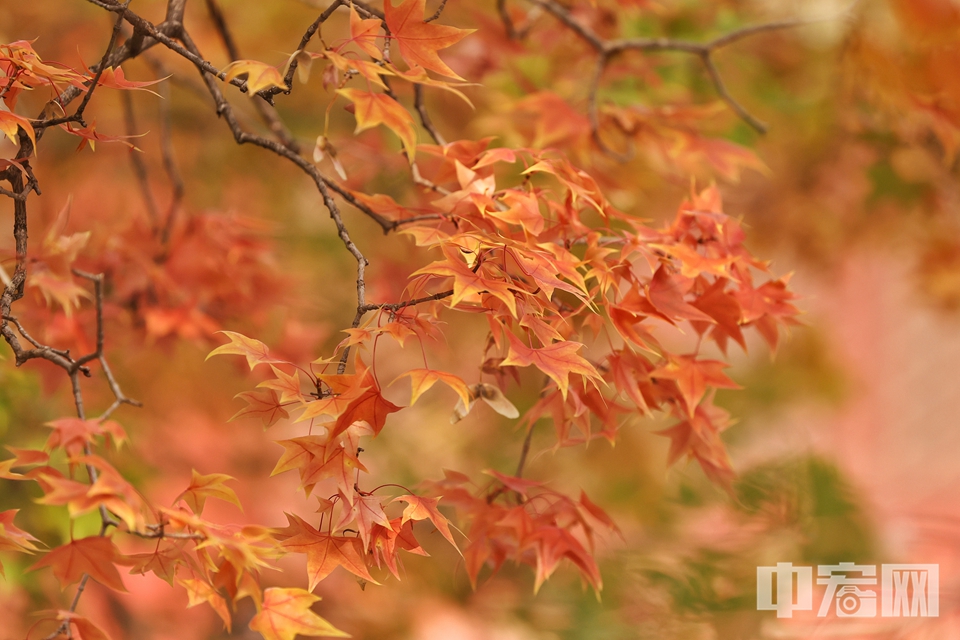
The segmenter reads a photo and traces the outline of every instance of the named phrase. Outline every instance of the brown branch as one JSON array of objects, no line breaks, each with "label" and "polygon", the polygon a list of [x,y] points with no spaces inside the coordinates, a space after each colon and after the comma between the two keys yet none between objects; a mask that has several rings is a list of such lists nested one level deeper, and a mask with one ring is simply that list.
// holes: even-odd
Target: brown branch
[{"label": "brown branch", "polygon": [[506,6],[506,0],[497,0],[497,9],[507,35],[509,39],[514,40],[518,39],[518,33],[509,14],[509,12]]},{"label": "brown branch", "polygon": [[[217,114],[224,119],[238,144],[249,143],[269,150],[291,161],[311,176],[334,223],[339,237],[347,250],[357,260],[357,277],[356,281],[357,299],[357,319],[354,326],[358,325],[362,313],[360,309],[365,306],[365,269],[369,263],[353,241],[343,221],[341,213],[328,187],[328,179],[321,175],[315,166],[288,148],[276,142],[243,131],[235,116],[232,108],[212,76],[197,64],[202,79],[215,103]],[[185,30],[181,35],[184,45],[194,56],[199,58],[199,50]],[[395,227],[393,223],[370,211],[375,220],[379,221],[385,232]],[[342,374],[347,364],[344,358],[337,371]]]},{"label": "brown branch", "polygon": [[440,300],[452,296],[454,292],[453,289],[422,297],[397,303],[377,303],[364,305],[359,309],[365,313],[372,310],[385,309],[396,312],[407,307],[414,306],[426,302]]},{"label": "brown branch", "polygon": [[[302,152],[300,145],[286,126],[273,106],[263,101],[254,101],[253,105],[263,121],[274,135],[282,144],[298,154]],[[216,0],[206,0],[206,5],[219,35],[232,62],[243,58],[228,27],[225,16]],[[292,69],[288,69],[288,75],[285,79],[285,83],[288,87],[292,87],[292,73],[295,69],[296,58],[294,58],[290,65]],[[302,42],[299,50],[306,46],[306,42]],[[306,40],[309,41],[309,36],[305,36]]]},{"label": "brown branch", "polygon": [[[83,114],[90,101],[103,73],[108,66],[108,61],[113,50],[114,45],[119,35],[120,29],[123,19],[122,13],[116,20],[107,46],[88,89],[72,117],[76,121],[83,127],[87,126],[83,118]],[[128,0],[121,6],[125,9],[132,0]]]},{"label": "brown branch", "polygon": [[[334,0],[307,29],[302,37],[296,51],[302,51],[320,28],[320,27],[338,8],[344,4],[344,0]],[[295,57],[289,65],[284,78],[285,83],[288,87],[292,87],[293,78],[299,63]],[[280,90],[272,87],[271,91],[280,92]]]},{"label": "brown branch", "polygon": [[170,99],[171,101],[171,93],[168,86],[164,85],[160,88],[162,98],[160,105],[160,148],[162,161],[165,172],[171,184],[171,197],[163,227],[160,233],[160,241],[165,245],[169,240],[171,232],[185,192],[184,182],[175,160],[172,136]]},{"label": "brown branch", "polygon": [[[605,40],[589,27],[574,18],[568,9],[554,0],[528,0],[533,4],[547,11],[577,35],[597,53],[597,65],[589,95],[589,117],[591,124],[591,136],[601,150],[622,160],[628,160],[632,155],[631,151],[624,155],[610,149],[600,138],[599,110],[597,104],[600,79],[605,68],[614,56],[626,51],[657,52],[680,52],[695,55],[701,60],[717,94],[736,115],[759,133],[766,133],[767,125],[754,116],[730,94],[711,56],[715,51],[730,44],[759,33],[785,29],[836,19],[832,17],[809,20],[785,20],[743,27],[704,43],[668,38],[632,38]],[[506,24],[511,24],[503,3],[497,3]]]},{"label": "brown branch", "polygon": [[423,96],[424,96],[423,87],[421,84],[414,84],[414,106],[420,118],[421,124],[435,142],[439,145],[443,145],[447,144],[445,139],[436,128],[431,119],[426,109]]},{"label": "brown branch", "polygon": [[600,123],[598,97],[600,84],[609,59],[609,54],[602,53],[598,56],[594,71],[590,81],[588,96],[588,118],[590,122],[592,139],[603,152],[622,162],[627,162],[633,158],[634,152],[633,142],[628,139],[628,148],[626,153],[621,153],[610,148],[603,140],[600,134]]},{"label": "brown branch", "polygon": [[444,10],[448,0],[441,0],[440,4],[434,14],[424,20],[425,24],[436,20],[440,17]]},{"label": "brown branch", "polygon": [[607,43],[594,31],[574,18],[567,9],[558,3],[552,0],[528,0],[532,3],[550,13],[593,48],[598,53],[603,53],[607,47]]},{"label": "brown branch", "polygon": [[729,93],[724,82],[709,53],[703,53],[700,57],[717,93],[737,115],[760,134],[764,134],[768,131],[768,126],[751,114]]},{"label": "brown branch", "polygon": [[523,472],[530,448],[531,444],[534,424],[532,422],[528,428],[525,438],[522,445],[521,453],[514,476],[518,478],[522,477]]},{"label": "brown branch", "polygon": [[182,24],[185,11],[186,0],[168,0],[167,13],[166,11],[165,22]]},{"label": "brown branch", "polygon": [[[140,154],[134,149],[130,149],[130,160],[132,169],[140,190],[152,228],[156,230],[159,224],[159,212],[149,184],[149,180],[146,166]],[[122,97],[124,109],[126,127],[128,136],[135,136],[137,131],[132,95],[128,92],[122,92]]]}]

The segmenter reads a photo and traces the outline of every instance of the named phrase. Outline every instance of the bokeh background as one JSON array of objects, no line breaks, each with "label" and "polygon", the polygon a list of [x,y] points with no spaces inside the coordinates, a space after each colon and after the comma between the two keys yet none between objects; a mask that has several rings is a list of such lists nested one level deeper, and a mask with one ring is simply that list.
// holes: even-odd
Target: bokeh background
[{"label": "bokeh background", "polygon": [[[508,566],[472,590],[457,556],[439,540],[426,540],[431,558],[407,557],[402,580],[362,588],[342,570],[320,585],[319,613],[356,638],[549,639],[960,638],[960,181],[960,6],[950,0],[769,0],[573,2],[577,16],[610,33],[703,40],[745,25],[786,18],[829,19],[745,39],[715,56],[731,92],[770,127],[761,137],[722,106],[697,60],[674,53],[624,59],[600,91],[604,105],[642,108],[648,133],[636,133],[637,158],[620,164],[591,149],[585,128],[586,76],[593,65],[580,42],[519,0],[507,2],[517,23],[530,26],[525,42],[508,41],[492,1],[449,0],[441,23],[479,29],[444,55],[449,65],[475,86],[464,87],[476,110],[438,92],[427,99],[437,127],[449,140],[497,136],[494,144],[556,146],[600,177],[617,207],[656,222],[670,218],[692,183],[718,182],[729,214],[744,218],[751,248],[779,273],[792,272],[804,319],[772,359],[758,338],[735,358],[731,376],[745,388],[717,395],[738,421],[725,435],[738,476],[733,497],[709,483],[695,464],[666,467],[667,441],[653,433],[666,423],[627,416],[618,443],[554,451],[546,427],[535,435],[529,474],[567,491],[582,488],[616,520],[624,535],[602,540],[598,554],[605,587],[599,602],[568,566],[533,595],[533,572]],[[111,308],[108,350],[126,390],[146,406],[117,414],[131,436],[129,455],[114,456],[120,469],[150,498],[170,501],[188,481],[191,469],[232,474],[245,511],[217,505],[217,518],[282,526],[281,510],[311,512],[290,474],[267,479],[281,449],[271,442],[300,432],[283,422],[265,433],[256,421],[226,421],[240,406],[233,396],[252,387],[250,374],[225,359],[203,363],[221,328],[255,334],[291,359],[307,361],[330,352],[353,317],[353,266],[311,186],[299,172],[257,149],[237,147],[205,98],[194,70],[159,49],[123,66],[129,79],[172,78],[134,97],[131,129],[120,94],[99,90],[91,106],[100,132],[134,137],[163,213],[173,194],[159,151],[166,116],[185,193],[173,221],[173,256],[163,269],[135,255],[148,255],[145,208],[125,145],[105,142],[78,152],[75,138],[53,130],[44,138],[36,167],[44,195],[32,200],[32,240],[40,244],[48,229],[93,232],[79,264],[116,270],[114,297],[136,302]],[[756,610],[756,566],[783,562],[812,565],[841,562],[940,564],[939,619],[777,618]],[[473,473],[513,465],[524,434],[488,409],[450,426],[451,397],[429,394],[415,422],[399,413],[368,453],[372,474],[407,484],[438,477],[443,466]],[[215,616],[154,577],[123,576],[130,593],[120,596],[93,585],[81,608],[118,639],[227,638]],[[75,0],[7,1],[0,3],[0,41],[31,39],[43,58],[77,66],[99,60],[113,19],[95,6]],[[44,422],[69,413],[69,395],[55,371],[39,362],[17,370],[8,359],[0,365],[0,441],[13,446],[41,445]],[[221,0],[242,56],[281,65],[324,2]],[[415,199],[393,134],[375,130],[352,139],[353,117],[338,104],[330,111],[329,135],[353,187]],[[26,573],[30,558],[6,554],[0,590],[0,638],[24,638],[36,611],[64,598],[49,572]],[[346,221],[373,263],[370,298],[398,299],[406,275],[426,262],[406,238],[390,236],[352,210]],[[330,98],[316,69],[310,82],[279,101],[279,112],[307,149],[322,132]],[[48,341],[81,345],[92,318],[88,308],[66,318],[33,301],[32,316]],[[221,67],[229,61],[202,1],[190,0],[186,21],[208,59]],[[478,359],[483,322],[464,322],[436,352],[450,365]],[[32,508],[22,525],[53,546],[68,535],[64,512]],[[0,511],[35,497],[19,484],[0,480]],[[381,379],[406,370],[409,353],[379,353]],[[286,587],[303,582],[303,569],[291,560],[274,579]],[[160,22],[165,2],[136,0],[134,10]],[[245,96],[230,96],[250,128],[262,128]],[[331,43],[345,33],[345,14],[323,26]],[[92,382],[86,390],[94,406],[109,404],[105,389]],[[537,399],[531,391],[510,396],[523,411]],[[12,238],[3,236],[2,265],[12,268]],[[398,383],[387,396],[405,405],[407,390]],[[11,225],[12,205],[2,201],[0,225]],[[25,96],[22,114],[41,110]],[[238,622],[233,636],[254,637]],[[82,519],[74,531],[98,526]]]}]

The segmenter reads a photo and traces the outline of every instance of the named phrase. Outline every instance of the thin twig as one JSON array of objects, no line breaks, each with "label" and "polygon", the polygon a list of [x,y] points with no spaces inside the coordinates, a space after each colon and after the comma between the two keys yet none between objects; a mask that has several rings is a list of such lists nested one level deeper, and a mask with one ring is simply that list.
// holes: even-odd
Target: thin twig
[{"label": "thin twig", "polygon": [[425,24],[436,20],[441,16],[446,5],[448,0],[441,0],[440,4],[434,14],[424,20]]},{"label": "thin twig", "polygon": [[379,303],[362,305],[361,309],[364,313],[370,311],[380,309],[385,309],[396,312],[407,307],[414,306],[426,302],[440,300],[452,296],[454,292],[453,289],[422,297],[397,303]]},{"label": "thin twig", "polygon": [[[156,230],[159,223],[159,212],[149,184],[149,180],[146,166],[141,156],[135,149],[130,149],[130,156],[131,167],[137,180],[150,222],[152,228]],[[136,135],[137,130],[132,97],[130,92],[122,92],[127,133],[130,137]]]},{"label": "thin twig", "polygon": [[414,84],[414,105],[423,127],[437,144],[442,146],[447,144],[445,139],[436,128],[431,119],[426,109],[424,102],[424,93],[422,84]]}]

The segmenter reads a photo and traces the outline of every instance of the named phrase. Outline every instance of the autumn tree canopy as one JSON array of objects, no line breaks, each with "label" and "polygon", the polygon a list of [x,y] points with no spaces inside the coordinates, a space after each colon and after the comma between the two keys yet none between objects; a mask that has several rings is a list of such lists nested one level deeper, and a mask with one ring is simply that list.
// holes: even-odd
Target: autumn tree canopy
[{"label": "autumn tree canopy", "polygon": [[[923,153],[929,175],[956,164],[960,102],[939,87],[946,69],[939,24],[959,17],[933,0],[889,3],[880,19],[863,6],[758,9],[747,2],[677,3],[636,0],[382,1],[283,2],[59,0],[0,8],[1,189],[5,221],[0,331],[7,345],[3,376],[7,457],[1,461],[0,561],[13,566],[24,598],[10,633],[40,637],[165,637],[157,611],[198,620],[197,638],[254,630],[266,639],[404,633],[358,613],[421,592],[417,575],[434,576],[467,595],[509,571],[509,580],[536,594],[551,577],[574,576],[598,598],[605,587],[600,550],[643,538],[637,527],[607,513],[617,469],[678,467],[713,501],[744,508],[750,502],[724,442],[741,385],[730,364],[776,351],[800,315],[789,272],[772,260],[774,247],[802,255],[823,244],[839,247],[863,226],[851,208],[824,229],[795,211],[836,164],[853,176],[825,206],[842,206],[874,145],[895,144],[915,155],[892,168],[908,173]],[[937,242],[917,241],[930,284],[948,305],[959,288],[936,278],[957,263],[960,247],[933,216],[922,226]],[[818,109],[838,145],[836,155],[800,151],[793,120]],[[645,490],[629,482],[618,488],[639,505]],[[596,459],[600,452],[626,451],[614,466]],[[928,199],[948,189],[929,176]],[[900,224],[895,211],[876,224]]]}]

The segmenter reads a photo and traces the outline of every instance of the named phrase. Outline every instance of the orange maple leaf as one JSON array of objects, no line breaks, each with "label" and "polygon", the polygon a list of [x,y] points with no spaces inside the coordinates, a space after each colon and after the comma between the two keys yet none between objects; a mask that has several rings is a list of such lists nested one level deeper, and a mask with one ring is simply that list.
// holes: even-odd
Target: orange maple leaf
[{"label": "orange maple leaf", "polygon": [[670,275],[662,264],[657,270],[646,289],[649,301],[661,317],[674,324],[676,319],[684,319],[708,322],[712,324],[714,320],[708,315],[685,301],[683,296],[689,290],[691,281],[679,275]]},{"label": "orange maple leaf", "polygon": [[354,522],[360,536],[364,549],[369,546],[370,535],[372,527],[376,524],[386,527],[391,526],[389,520],[386,516],[380,500],[377,496],[357,494],[349,497],[341,492],[341,496],[343,500],[343,506],[339,522],[335,525],[335,529],[340,529],[351,522]]},{"label": "orange maple leaf", "polygon": [[470,29],[461,29],[451,26],[437,25],[423,22],[422,17],[425,13],[425,0],[407,0],[395,8],[389,0],[385,0],[384,5],[385,20],[404,60],[412,67],[419,65],[424,68],[452,78],[462,79],[439,58],[437,51],[452,45],[476,30]]},{"label": "orange maple leaf", "polygon": [[186,589],[188,596],[188,600],[187,609],[205,602],[209,604],[222,620],[228,633],[231,631],[231,615],[225,599],[206,581],[194,579],[182,579],[177,581]]},{"label": "orange maple leaf", "polygon": [[723,371],[729,364],[716,360],[697,359],[695,355],[672,356],[669,363],[651,372],[649,377],[656,378],[663,378],[675,380],[684,400],[689,414],[693,414],[695,408],[706,393],[708,387],[737,389],[741,387],[731,380]]},{"label": "orange maple leaf", "polygon": [[247,74],[246,83],[249,97],[253,97],[260,90],[276,87],[286,90],[287,88],[281,73],[276,67],[254,60],[237,60],[227,65],[223,70],[225,82],[229,82],[239,76]]},{"label": "orange maple leaf", "polygon": [[216,355],[240,355],[245,357],[251,370],[258,364],[280,363],[285,362],[270,357],[268,347],[260,341],[232,331],[217,331],[228,337],[230,342],[216,348],[207,355],[206,360]]},{"label": "orange maple leaf", "polygon": [[86,574],[103,585],[118,591],[126,591],[114,563],[120,559],[120,554],[113,542],[107,537],[93,536],[70,542],[50,551],[40,560],[28,569],[32,571],[47,566],[51,567],[62,588],[79,581]]},{"label": "orange maple leaf", "polygon": [[538,349],[530,347],[510,332],[506,333],[510,343],[508,355],[501,365],[506,366],[518,366],[523,367],[534,365],[556,383],[565,400],[569,386],[568,377],[570,373],[577,373],[591,379],[597,380],[601,379],[595,368],[585,359],[576,353],[583,345],[579,343],[568,341],[557,342]]},{"label": "orange maple leaf", "polygon": [[355,134],[381,124],[387,127],[400,138],[408,158],[412,161],[416,150],[416,135],[413,118],[407,110],[395,100],[386,94],[369,92],[351,88],[337,89],[338,94],[342,95],[354,104],[354,113],[357,123]]},{"label": "orange maple leaf", "polygon": [[231,417],[229,421],[245,416],[256,417],[260,418],[265,427],[271,426],[282,418],[289,418],[289,413],[282,407],[276,392],[271,389],[242,392],[234,397],[243,399],[249,404]]},{"label": "orange maple leaf", "polygon": [[[27,532],[17,527],[13,524],[13,520],[19,509],[13,509],[0,512],[0,551],[15,551],[31,553],[37,549],[33,543],[39,541]],[[2,564],[0,564],[0,576],[5,576]]]},{"label": "orange maple leaf", "polygon": [[411,397],[410,404],[413,405],[421,395],[429,389],[438,381],[442,381],[454,390],[465,404],[469,404],[471,400],[471,394],[468,385],[460,378],[453,374],[437,370],[425,369],[413,369],[398,376],[391,384],[404,377],[409,377],[411,381]]},{"label": "orange maple leaf", "polygon": [[[350,395],[355,390],[360,390],[337,420],[331,431],[330,438],[335,437],[344,432],[356,422],[366,423],[372,430],[374,435],[378,435],[385,423],[387,415],[399,411],[401,408],[388,401],[381,395],[379,385],[371,370],[360,363],[358,373],[347,377],[351,388]],[[326,383],[332,377],[321,377]]]},{"label": "orange maple leaf", "polygon": [[364,555],[359,538],[352,536],[334,536],[322,533],[295,515],[287,514],[291,529],[300,531],[283,542],[283,546],[286,550],[307,554],[307,568],[310,592],[338,567],[342,567],[362,579],[379,584],[370,574],[364,560]]},{"label": "orange maple leaf", "polygon": [[327,621],[310,610],[311,605],[320,600],[320,598],[303,589],[291,588],[269,588],[264,591],[262,608],[253,618],[249,625],[252,630],[260,632],[266,640],[293,640],[298,635],[334,637],[351,637],[347,634],[335,628]]},{"label": "orange maple leaf", "polygon": [[504,303],[515,318],[517,314],[515,297],[509,282],[503,279],[488,276],[482,263],[479,267],[471,268],[459,254],[459,250],[444,244],[443,249],[446,259],[434,262],[412,274],[412,277],[427,274],[453,278],[453,295],[451,299],[451,305],[455,306],[469,296],[484,294],[489,294]]},{"label": "orange maple leaf", "polygon": [[382,59],[382,53],[376,44],[377,36],[382,24],[381,20],[377,19],[362,19],[357,12],[354,6],[350,4],[350,41],[356,44],[364,53],[377,60]]},{"label": "orange maple leaf", "polygon": [[207,475],[201,475],[194,469],[189,487],[172,502],[183,499],[196,514],[200,514],[207,498],[212,497],[234,504],[242,510],[242,507],[234,490],[226,486],[224,482],[235,479],[228,475],[216,473]]},{"label": "orange maple leaf", "polygon": [[411,520],[430,520],[445,539],[459,551],[459,547],[455,543],[449,527],[449,520],[440,513],[437,507],[440,497],[430,498],[411,495],[404,495],[396,498],[391,502],[402,501],[408,504],[402,515],[401,525]]},{"label": "orange maple leaf", "polygon": [[81,640],[110,640],[110,636],[87,618],[70,611],[61,610],[57,612],[57,619],[63,621],[68,621],[70,626],[72,626],[76,633],[73,637],[77,637]]}]

